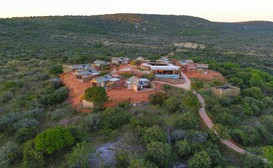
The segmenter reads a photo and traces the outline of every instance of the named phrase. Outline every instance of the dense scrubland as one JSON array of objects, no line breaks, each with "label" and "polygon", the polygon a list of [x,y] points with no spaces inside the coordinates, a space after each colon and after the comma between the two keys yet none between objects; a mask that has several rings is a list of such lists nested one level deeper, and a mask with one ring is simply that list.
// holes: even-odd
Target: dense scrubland
[{"label": "dense scrubland", "polygon": [[[171,165],[189,165],[189,167],[243,167],[269,167],[272,160],[273,132],[272,128],[273,68],[273,23],[268,22],[221,23],[211,22],[204,19],[187,16],[174,16],[127,14],[89,16],[39,17],[0,19],[0,167],[97,167],[101,166],[124,167],[167,167]],[[142,56],[148,59],[157,59],[171,52],[175,53],[169,58],[176,59],[192,58],[196,61],[209,63],[210,68],[223,74],[230,83],[241,88],[241,96],[217,98],[201,85],[198,91],[205,97],[207,111],[216,124],[216,128],[220,133],[218,137],[211,133],[200,120],[198,114],[199,104],[195,96],[189,92],[170,87],[164,87],[165,93],[158,93],[150,97],[150,102],[133,108],[127,101],[114,108],[98,108],[88,115],[75,111],[67,100],[68,90],[57,77],[62,72],[61,65],[66,64],[91,62],[97,59],[109,60],[113,56],[127,56],[131,58]],[[251,156],[246,156],[234,153],[220,143],[218,138],[231,138],[255,155]],[[205,45],[205,49],[197,48],[178,47],[173,44],[185,42],[195,43]],[[107,156],[98,154],[98,149],[104,149],[105,144],[114,148],[114,153],[106,150]],[[267,166],[258,156],[268,158]]]}]

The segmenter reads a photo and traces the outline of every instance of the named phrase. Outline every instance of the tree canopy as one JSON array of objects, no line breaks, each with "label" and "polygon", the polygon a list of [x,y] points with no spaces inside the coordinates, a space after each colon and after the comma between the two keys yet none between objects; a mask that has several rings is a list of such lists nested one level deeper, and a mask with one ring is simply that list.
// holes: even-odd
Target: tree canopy
[{"label": "tree canopy", "polygon": [[105,88],[101,87],[91,87],[85,90],[84,99],[88,101],[95,102],[93,103],[98,104],[100,105],[108,101],[108,97],[107,94],[105,90]]},{"label": "tree canopy", "polygon": [[67,146],[74,144],[75,140],[70,131],[71,130],[61,127],[57,127],[53,128],[50,128],[41,133],[36,136],[35,141],[35,147],[38,151],[42,151],[47,154],[51,154],[58,150],[59,150]]}]

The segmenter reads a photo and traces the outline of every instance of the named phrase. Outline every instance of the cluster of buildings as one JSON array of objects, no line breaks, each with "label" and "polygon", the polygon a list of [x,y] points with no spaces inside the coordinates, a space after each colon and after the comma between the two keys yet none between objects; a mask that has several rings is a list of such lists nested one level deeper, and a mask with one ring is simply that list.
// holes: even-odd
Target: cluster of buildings
[{"label": "cluster of buildings", "polygon": [[109,67],[112,65],[125,65],[130,63],[130,59],[126,57],[113,57],[110,62],[99,60],[94,61],[92,64],[79,64],[67,66],[74,75],[76,79],[82,82],[87,83],[85,82],[90,82],[90,87],[93,87],[98,86],[103,87],[107,90],[114,89],[112,88],[126,87],[127,89],[131,89],[137,92],[140,91],[149,90],[150,92],[152,86],[150,80],[146,78],[140,78],[136,76],[132,76],[132,77],[126,80],[123,79],[118,76],[113,75],[112,72],[109,73],[105,75],[101,75],[105,73],[102,67]]},{"label": "cluster of buildings", "polygon": [[[114,75],[113,71],[107,73],[109,74],[105,74],[104,67],[108,67],[109,70],[112,65],[125,65],[130,63],[130,59],[127,57],[113,57],[110,62],[99,60],[94,61],[92,64],[78,64],[69,66],[70,71],[74,74],[76,79],[85,82],[90,82],[90,87],[98,86],[103,87],[107,90],[123,87],[137,92],[142,91],[149,90],[153,89],[154,85],[149,79],[136,76],[133,76],[127,79],[122,78],[118,75]],[[156,77],[161,78],[170,78],[174,79],[181,78],[181,71],[202,73],[203,74],[207,74],[208,69],[209,65],[207,64],[194,63],[194,60],[184,60],[176,61],[173,65],[168,58],[162,57],[160,60],[154,61],[145,60],[142,56],[134,60],[140,62],[140,67],[141,71],[146,72],[153,73]],[[212,90],[213,94],[220,96],[236,96],[240,94],[240,89],[236,87],[227,85],[228,86],[224,86],[214,87]]]},{"label": "cluster of buildings", "polygon": [[77,65],[72,65],[68,67],[75,76],[75,78],[83,82],[87,82],[98,76],[100,72],[93,66],[90,64],[75,64]]},{"label": "cluster of buildings", "polygon": [[194,63],[194,61],[192,60],[181,60],[177,62],[177,65],[181,67],[181,69],[185,70],[187,72],[195,72],[200,73],[207,74],[208,72],[209,65],[208,64],[198,63]]}]

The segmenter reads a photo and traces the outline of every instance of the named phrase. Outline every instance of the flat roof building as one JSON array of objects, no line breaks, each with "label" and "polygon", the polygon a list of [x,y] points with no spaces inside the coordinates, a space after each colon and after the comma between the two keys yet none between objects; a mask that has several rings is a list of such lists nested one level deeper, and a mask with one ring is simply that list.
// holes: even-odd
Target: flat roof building
[{"label": "flat roof building", "polygon": [[240,88],[233,86],[229,85],[225,85],[223,86],[217,86],[212,88],[212,91],[214,95],[219,96],[238,96],[240,93]]}]

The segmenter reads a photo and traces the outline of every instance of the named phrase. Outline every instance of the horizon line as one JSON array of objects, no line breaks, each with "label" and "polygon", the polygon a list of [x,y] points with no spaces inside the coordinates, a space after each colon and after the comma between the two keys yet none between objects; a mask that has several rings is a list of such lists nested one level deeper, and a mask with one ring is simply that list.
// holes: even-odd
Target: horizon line
[{"label": "horizon line", "polygon": [[161,14],[143,13],[128,13],[126,12],[122,13],[118,12],[120,13],[112,13],[100,14],[82,15],[78,14],[74,15],[75,14],[71,15],[67,14],[63,15],[45,15],[21,16],[2,17],[0,15],[0,19],[7,19],[24,18],[29,18],[46,17],[64,17],[68,16],[83,17],[97,16],[108,15],[127,14],[144,15],[153,15],[170,16],[180,16],[193,17],[203,19],[211,22],[226,23],[236,23],[253,22],[269,22],[273,23],[273,21],[267,20],[251,20],[233,21],[215,21],[211,20],[198,16],[186,15],[168,14]]}]

